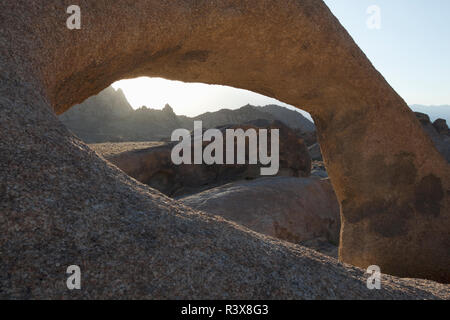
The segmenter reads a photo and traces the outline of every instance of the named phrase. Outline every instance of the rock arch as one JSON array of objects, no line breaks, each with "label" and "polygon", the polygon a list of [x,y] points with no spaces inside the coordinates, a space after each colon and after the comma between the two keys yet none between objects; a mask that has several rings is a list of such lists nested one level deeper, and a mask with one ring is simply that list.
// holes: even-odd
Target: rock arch
[{"label": "rock arch", "polygon": [[[223,221],[198,215],[128,178],[99,159],[83,144],[72,137],[57,121],[54,112],[60,113],[105,88],[115,80],[140,76],[159,76],[171,79],[228,85],[262,93],[309,111],[316,122],[325,160],[342,209],[341,260],[357,266],[380,265],[383,272],[395,275],[449,281],[449,241],[450,167],[438,153],[404,102],[374,68],[322,1],[310,0],[257,1],[251,0],[142,0],[130,1],[81,0],[82,30],[72,31],[65,27],[66,11],[70,1],[48,1],[36,3],[18,0],[0,4],[0,91],[2,166],[2,222],[2,239],[6,253],[1,280],[8,293],[15,296],[68,294],[49,280],[61,271],[54,265],[74,264],[73,259],[84,262],[91,291],[79,294],[85,297],[106,297],[108,288],[117,293],[118,287],[107,281],[125,283],[122,295],[130,297],[165,297],[206,297],[266,297],[308,297],[298,291],[296,281],[306,284],[313,280],[300,275],[302,267],[315,263],[314,254],[286,246],[244,231]],[[350,282],[358,277],[342,274],[351,270],[330,261],[331,275]],[[336,296],[368,296],[361,283],[352,294],[338,288],[333,291]],[[243,283],[255,285],[266,283],[271,291],[238,291]],[[255,265],[249,266],[236,255],[229,252],[237,240],[243,241],[238,251]],[[198,280],[195,268],[202,267],[204,279],[198,283],[186,282],[186,273]],[[280,288],[276,289],[275,278],[268,274],[269,265],[280,273]],[[27,289],[23,282],[31,273],[32,283],[41,285],[41,289]],[[267,260],[255,257],[251,250],[263,255],[264,247],[272,248]],[[154,274],[135,276],[143,268],[150,272],[148,265],[152,266]],[[233,267],[242,269],[242,275],[230,275]],[[157,243],[171,248],[170,253],[158,247]],[[314,289],[312,296],[319,297],[322,289]],[[180,258],[185,253],[197,259]],[[252,279],[248,276],[255,272],[262,272]],[[39,267],[32,257],[44,264]],[[219,253],[205,247],[209,244]],[[109,230],[122,231],[113,235]],[[162,282],[169,277],[172,283]],[[195,231],[194,225],[204,229]],[[36,257],[46,255],[47,260]]]}]

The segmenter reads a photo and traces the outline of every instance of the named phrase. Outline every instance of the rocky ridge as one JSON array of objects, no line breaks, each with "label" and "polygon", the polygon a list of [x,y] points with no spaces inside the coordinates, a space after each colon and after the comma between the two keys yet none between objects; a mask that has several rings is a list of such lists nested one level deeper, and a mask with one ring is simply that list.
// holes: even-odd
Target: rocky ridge
[{"label": "rocky ridge", "polygon": [[446,159],[450,164],[450,131],[448,126],[446,120],[442,119],[438,119],[431,123],[430,117],[426,114],[416,112],[416,115],[420,122],[421,122],[422,126],[429,136],[438,150]]},{"label": "rocky ridge", "polygon": [[75,134],[87,143],[124,142],[135,141],[156,141],[167,140],[173,131],[180,128],[193,129],[194,121],[202,121],[204,128],[212,128],[226,125],[243,124],[250,121],[261,120],[272,121],[279,120],[289,127],[296,130],[305,136],[307,141],[314,139],[314,124],[298,112],[283,107],[272,105],[261,107],[248,105],[235,110],[222,109],[216,112],[209,112],[192,118],[176,115],[170,105],[166,105],[162,110],[148,108],[144,106],[134,111],[120,89],[116,91],[111,86],[96,95],[91,97],[81,104],[75,106],[66,112],[59,116],[60,120]]}]

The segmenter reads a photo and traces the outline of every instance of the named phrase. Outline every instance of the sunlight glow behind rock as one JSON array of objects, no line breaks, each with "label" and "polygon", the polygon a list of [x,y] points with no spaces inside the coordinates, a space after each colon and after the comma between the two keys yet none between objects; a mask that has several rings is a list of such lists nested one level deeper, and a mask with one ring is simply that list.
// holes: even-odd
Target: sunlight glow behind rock
[{"label": "sunlight glow behind rock", "polygon": [[308,113],[274,99],[250,91],[219,85],[209,85],[201,83],[186,83],[178,81],[173,81],[160,78],[153,78],[143,77],[134,79],[124,80],[116,82],[112,85],[116,90],[121,88],[134,109],[144,106],[156,109],[162,109],[167,103],[171,105],[177,115],[195,116],[205,112],[213,112],[225,108],[232,109],[236,109],[248,104],[259,106],[274,104],[287,107],[290,109],[299,111],[309,119],[312,119]]}]

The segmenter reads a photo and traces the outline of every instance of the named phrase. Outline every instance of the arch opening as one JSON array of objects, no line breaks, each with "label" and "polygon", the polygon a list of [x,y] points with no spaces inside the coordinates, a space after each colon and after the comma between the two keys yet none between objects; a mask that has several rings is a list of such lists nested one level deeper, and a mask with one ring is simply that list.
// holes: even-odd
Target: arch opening
[{"label": "arch opening", "polygon": [[[58,117],[76,136],[97,149],[108,158],[117,157],[124,152],[153,146],[162,152],[162,145],[174,147],[172,136],[176,130],[188,129],[194,139],[194,124],[200,125],[204,131],[210,129],[221,130],[224,135],[233,128],[242,128],[247,132],[254,129],[273,130],[281,130],[282,139],[289,140],[289,146],[287,142],[282,142],[281,159],[281,167],[273,175],[296,176],[308,176],[311,172],[308,148],[317,145],[315,126],[306,112],[300,113],[297,109],[270,98],[247,91],[223,86],[210,86],[198,83],[194,84],[169,81],[162,79],[139,78],[134,80],[117,82],[97,95],[74,107]],[[249,163],[249,142],[246,141],[246,158],[244,174],[241,178],[251,179],[262,176],[255,171],[256,166]],[[134,172],[133,177],[144,183],[154,186],[150,181],[152,177],[147,173],[138,172],[126,166],[128,172]],[[157,189],[168,195],[173,196],[172,186],[165,186]],[[320,173],[323,178],[327,176],[324,165],[320,163],[315,166],[321,168]],[[314,160],[321,161],[320,149],[317,149]],[[220,163],[226,164],[227,155],[224,151]],[[217,173],[210,178],[217,181],[223,174]],[[166,148],[163,152],[168,159],[170,153],[170,148]],[[152,107],[159,104],[165,105],[162,109]],[[170,161],[165,161],[163,165],[174,166]],[[108,147],[116,150],[113,156],[112,151],[104,150]],[[155,167],[153,171],[164,170],[168,169]],[[110,143],[122,143],[117,148]],[[261,155],[254,160],[261,160]],[[280,142],[277,142],[279,152]],[[176,113],[177,110],[185,114]],[[203,186],[202,181],[197,182]],[[259,144],[259,139],[254,143]]]}]

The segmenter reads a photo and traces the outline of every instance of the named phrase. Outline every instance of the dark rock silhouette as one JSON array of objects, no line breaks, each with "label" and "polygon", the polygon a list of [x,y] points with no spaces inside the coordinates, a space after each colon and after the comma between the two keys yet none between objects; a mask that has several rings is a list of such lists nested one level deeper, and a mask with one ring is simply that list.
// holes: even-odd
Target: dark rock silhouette
[{"label": "dark rock silhouette", "polygon": [[185,127],[189,128],[193,126],[193,122],[186,117],[180,116],[176,116],[172,108],[167,104],[163,110],[150,109],[145,106],[137,110],[133,110],[120,89],[116,92],[111,86],[100,93],[88,99],[81,104],[75,106],[60,116],[60,120],[73,132],[84,141],[88,143],[114,142],[129,141],[156,141],[168,138],[174,129]]},{"label": "dark rock silhouette", "polygon": [[225,125],[240,124],[260,119],[269,121],[279,120],[302,135],[308,143],[315,138],[313,123],[298,112],[282,107],[273,105],[264,107],[257,107],[248,105],[236,110],[225,109],[215,112],[206,113],[194,118],[176,115],[171,106],[167,104],[162,110],[151,109],[144,106],[135,111],[129,104],[121,90],[115,91],[111,86],[100,93],[75,106],[60,116],[60,120],[75,134],[87,143],[121,142],[140,141],[156,141],[167,140],[173,131],[180,128],[193,129],[194,121],[203,121],[204,128],[212,128]]},{"label": "dark rock silhouette", "polygon": [[313,123],[298,112],[290,110],[284,107],[274,105],[270,105],[262,107],[256,107],[251,105],[248,105],[236,110],[223,109],[216,112],[209,112],[196,117],[193,119],[203,121],[205,127],[210,128],[218,127],[223,125],[240,124],[260,119],[271,121],[278,120],[282,122],[287,126],[293,129],[297,129],[305,133],[309,133],[314,131],[315,127]]},{"label": "dark rock silhouette", "polygon": [[[174,197],[195,193],[234,181],[245,179],[255,179],[261,177],[261,164],[251,165],[248,160],[248,143],[246,164],[242,165],[199,165],[189,164],[175,165],[171,159],[172,150],[177,143],[168,143],[146,148],[141,148],[128,150],[116,147],[117,153],[111,151],[114,147],[105,148],[101,145],[91,146],[112,163],[132,177],[160,191],[169,196]],[[244,130],[253,129],[257,130],[262,129],[278,129],[280,133],[279,160],[279,176],[306,177],[310,175],[311,167],[311,161],[305,144],[296,134],[296,132],[278,121],[257,120],[244,125],[223,126],[219,129],[225,134],[226,129],[236,129],[240,128]],[[224,146],[224,158],[227,152]],[[210,143],[204,143],[205,148]]]}]

